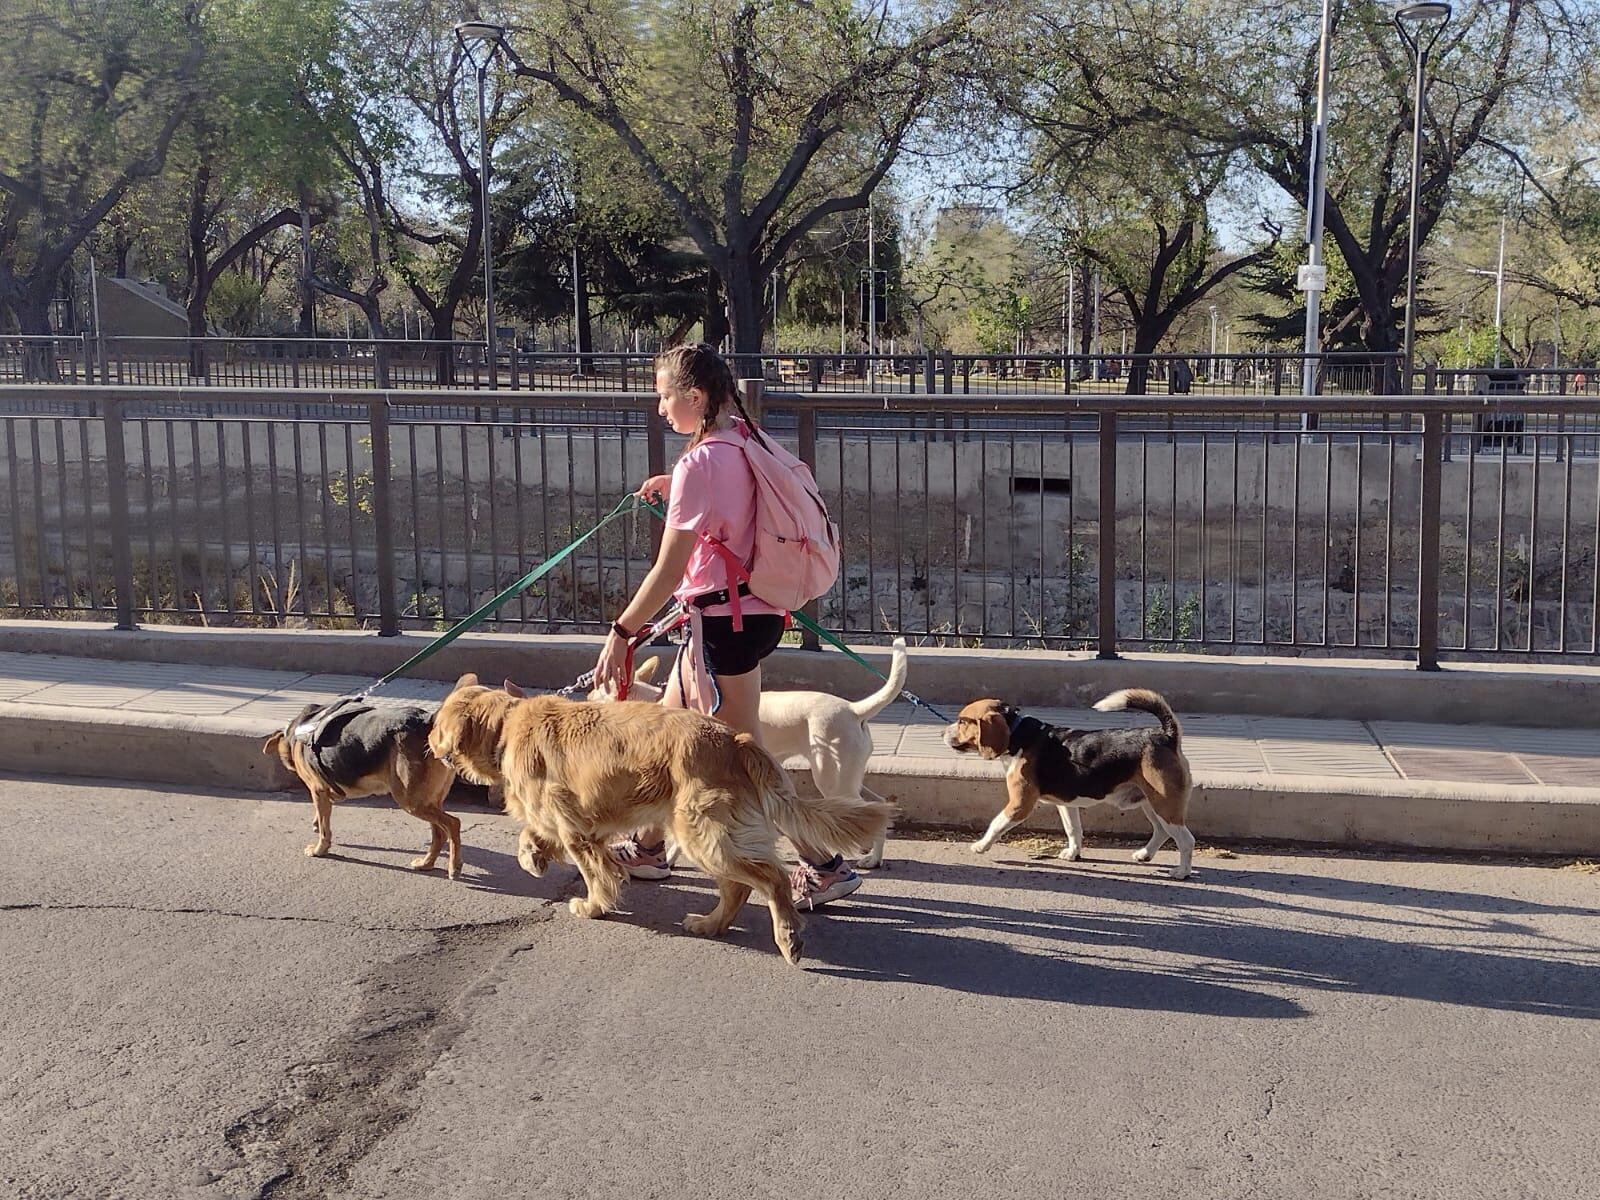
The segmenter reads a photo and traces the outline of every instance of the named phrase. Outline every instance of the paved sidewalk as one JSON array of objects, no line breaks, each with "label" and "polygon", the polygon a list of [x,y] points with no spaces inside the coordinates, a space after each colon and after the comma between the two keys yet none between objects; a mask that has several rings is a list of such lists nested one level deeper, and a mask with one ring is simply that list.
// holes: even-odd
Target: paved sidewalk
[{"label": "paved sidewalk", "polygon": [[[1412,724],[1392,721],[1319,720],[1224,714],[1182,714],[1186,749],[1201,784],[1210,775],[1276,777],[1333,777],[1380,786],[1385,782],[1428,781],[1519,787],[1591,788],[1600,785],[1600,737],[1594,730]],[[306,705],[358,690],[372,680],[353,676],[0,652],[0,714],[40,706],[168,716],[227,717],[230,724],[257,724],[262,735],[280,727]],[[958,758],[942,744],[943,724],[928,714],[903,703],[890,706],[873,724],[877,772],[949,762]],[[1039,707],[1028,710],[1045,721],[1081,728],[1106,728],[1150,722],[1144,714],[1102,714],[1092,710]],[[380,700],[437,701],[448,692],[448,684],[424,680],[399,680],[383,691]],[[931,700],[950,713],[960,701]]]}]

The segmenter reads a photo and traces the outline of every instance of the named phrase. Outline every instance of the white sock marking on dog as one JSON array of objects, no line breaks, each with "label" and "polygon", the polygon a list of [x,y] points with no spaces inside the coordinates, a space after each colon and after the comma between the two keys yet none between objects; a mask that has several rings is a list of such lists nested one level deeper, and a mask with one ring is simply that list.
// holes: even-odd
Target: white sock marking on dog
[{"label": "white sock marking on dog", "polygon": [[1008,817],[1003,810],[994,818],[985,834],[977,841],[971,844],[971,849],[977,853],[986,853],[997,838],[1019,823]]}]

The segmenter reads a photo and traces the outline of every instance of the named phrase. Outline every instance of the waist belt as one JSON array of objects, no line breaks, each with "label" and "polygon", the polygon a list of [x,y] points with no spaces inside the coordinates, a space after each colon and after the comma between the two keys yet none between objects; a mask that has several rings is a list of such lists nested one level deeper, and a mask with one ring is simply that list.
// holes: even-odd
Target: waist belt
[{"label": "waist belt", "polygon": [[[697,609],[704,610],[709,607],[732,602],[735,592],[729,589],[723,589],[715,591],[703,593],[689,599],[688,603]],[[741,598],[749,597],[751,593],[749,586],[741,582],[736,589],[737,596]]]}]

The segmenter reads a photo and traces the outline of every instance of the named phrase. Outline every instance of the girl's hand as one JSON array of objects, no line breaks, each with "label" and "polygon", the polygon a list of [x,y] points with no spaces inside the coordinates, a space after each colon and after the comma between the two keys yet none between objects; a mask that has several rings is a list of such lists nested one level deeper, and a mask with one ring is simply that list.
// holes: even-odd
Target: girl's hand
[{"label": "girl's hand", "polygon": [[648,501],[665,500],[670,496],[671,474],[664,474],[650,477],[641,484],[636,494],[640,498]]},{"label": "girl's hand", "polygon": [[595,688],[609,687],[613,694],[620,694],[621,685],[626,678],[626,643],[613,631],[607,637],[595,666]]}]

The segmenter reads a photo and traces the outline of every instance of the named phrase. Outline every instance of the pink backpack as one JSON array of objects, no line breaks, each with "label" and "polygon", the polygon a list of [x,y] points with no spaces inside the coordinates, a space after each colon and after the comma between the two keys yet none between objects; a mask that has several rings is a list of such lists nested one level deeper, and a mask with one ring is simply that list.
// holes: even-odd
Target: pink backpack
[{"label": "pink backpack", "polygon": [[739,583],[747,583],[750,593],[770,604],[793,611],[830,590],[839,574],[841,552],[837,528],[829,517],[813,475],[804,462],[742,420],[734,423],[735,436],[706,439],[737,446],[744,454],[756,483],[756,532],[751,563],[744,564],[718,540],[706,537],[720,552],[727,568],[735,628],[743,625],[736,591]]}]

